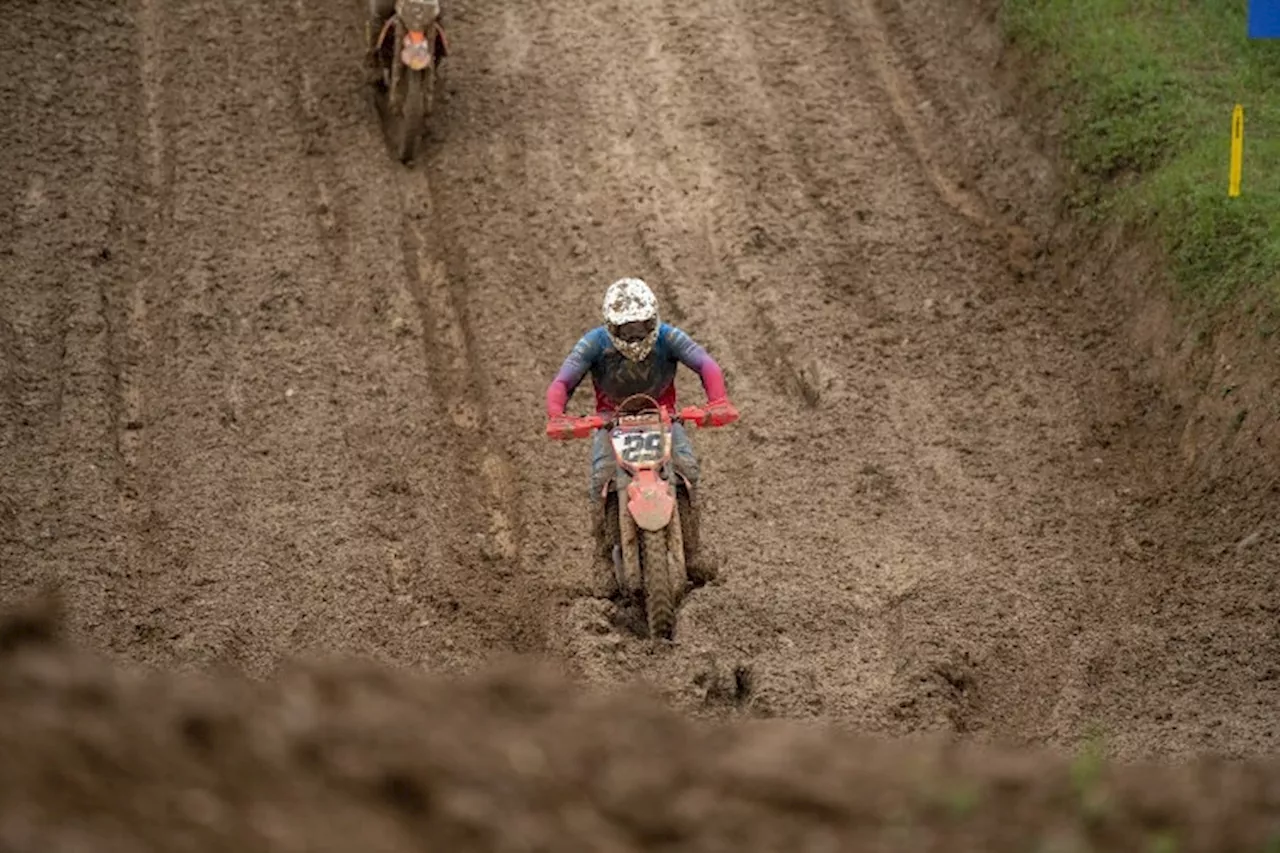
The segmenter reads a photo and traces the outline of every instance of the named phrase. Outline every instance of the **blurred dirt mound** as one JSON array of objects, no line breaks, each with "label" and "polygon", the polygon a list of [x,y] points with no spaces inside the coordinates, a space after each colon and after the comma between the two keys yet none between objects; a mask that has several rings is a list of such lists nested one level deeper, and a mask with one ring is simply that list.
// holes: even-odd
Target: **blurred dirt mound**
[{"label": "blurred dirt mound", "polygon": [[1280,774],[1274,766],[1216,763],[1172,769],[1105,770],[1098,764],[927,743],[890,745],[815,728],[760,722],[735,725],[693,723],[634,693],[602,697],[577,691],[551,672],[511,666],[450,683],[363,664],[294,667],[270,681],[128,672],[67,644],[47,606],[9,617],[0,631],[0,851],[137,850],[408,851],[735,850],[1261,850],[1280,813]]}]

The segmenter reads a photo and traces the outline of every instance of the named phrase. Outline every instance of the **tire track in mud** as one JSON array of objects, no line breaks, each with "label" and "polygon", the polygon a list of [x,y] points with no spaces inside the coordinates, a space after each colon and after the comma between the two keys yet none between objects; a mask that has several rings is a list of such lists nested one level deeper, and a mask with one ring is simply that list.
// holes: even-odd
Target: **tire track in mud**
[{"label": "tire track in mud", "polygon": [[[457,577],[451,582],[469,588],[469,596],[477,605],[467,609],[482,635],[449,640],[492,650],[534,651],[542,647],[542,625],[527,601],[540,598],[510,567],[519,557],[518,495],[513,485],[509,463],[487,437],[489,427],[483,388],[483,366],[474,358],[464,289],[451,280],[431,234],[434,215],[429,185],[419,170],[402,168],[387,155],[371,98],[365,98],[359,119],[366,124],[364,156],[372,167],[362,185],[376,188],[389,215],[381,238],[387,249],[399,255],[398,269],[388,274],[399,323],[411,314],[417,318],[428,380],[439,408],[437,429],[422,450],[427,454],[448,452],[454,466],[447,479],[456,482],[464,499],[451,507],[435,506],[447,519],[454,569],[441,568]],[[306,120],[317,127],[317,147],[323,150],[330,132],[320,110],[311,73],[299,60],[299,96]],[[311,168],[325,229],[333,231],[337,223],[325,169]],[[329,23],[356,35],[364,21],[336,16]],[[358,57],[361,45],[355,36],[348,39],[351,57]],[[429,502],[437,495],[423,494]]]},{"label": "tire track in mud", "polygon": [[[209,243],[202,239],[221,210],[235,204],[237,194],[224,166],[227,151],[244,143],[230,125],[227,90],[215,98],[187,100],[188,93],[199,92],[201,79],[234,81],[231,71],[242,63],[229,52],[245,35],[229,19],[219,15],[197,28],[205,37],[200,45],[188,51],[181,38],[200,13],[192,4],[162,4],[142,0],[137,5],[139,53],[147,140],[148,218],[135,311],[140,358],[128,386],[140,389],[130,402],[141,425],[129,455],[138,502],[132,513],[133,545],[130,561],[138,567],[136,612],[131,614],[140,656],[245,663],[246,644],[233,625],[216,617],[216,605],[209,607],[210,622],[192,629],[183,624],[183,611],[201,599],[208,607],[210,588],[217,591],[222,581],[218,569],[200,570],[203,546],[217,553],[217,539],[200,537],[186,520],[219,516],[236,526],[236,515],[209,511],[208,479],[201,468],[223,429],[237,430],[244,415],[244,325],[221,278],[234,250],[225,234]],[[184,404],[192,395],[205,400],[205,413],[186,413]],[[181,439],[166,428],[174,421],[183,423]],[[193,457],[184,452],[184,438],[200,449]],[[242,480],[231,477],[232,493],[245,488]],[[206,150],[219,152],[207,161],[199,156]],[[177,377],[164,368],[177,367]]]},{"label": "tire track in mud", "polygon": [[[4,533],[0,535],[0,597],[17,596],[49,581],[62,585],[79,602],[72,621],[78,632],[114,641],[126,572],[119,561],[120,539],[115,531],[121,440],[126,421],[118,398],[117,377],[123,346],[121,277],[128,277],[131,174],[136,153],[128,115],[107,106],[118,87],[128,87],[128,67],[109,62],[107,57],[128,46],[129,30],[119,10],[105,10],[91,25],[69,20],[55,4],[39,3],[12,10],[7,20],[20,40],[4,53],[11,64],[0,97],[7,120],[0,141],[6,161],[0,186],[0,227],[7,238],[0,253],[0,312],[12,337],[5,342],[5,429],[0,447],[4,499],[0,504]],[[77,574],[68,567],[75,552],[87,548],[98,557]],[[68,54],[84,57],[71,77],[45,72],[66,62]]]},{"label": "tire track in mud", "polygon": [[[1025,732],[1029,721],[1043,718],[1045,705],[1057,709],[1068,694],[1055,678],[1025,671],[1017,684],[990,686],[981,669],[992,666],[979,650],[984,640],[964,636],[972,630],[961,626],[947,626],[931,614],[924,618],[910,606],[940,586],[949,586],[949,576],[984,571],[973,553],[960,557],[946,570],[925,574],[890,596],[883,605],[889,658],[898,661],[890,714],[909,727],[942,727],[962,734],[979,731],[993,722],[1008,731]],[[994,234],[1000,229],[982,198],[966,189],[940,165],[933,136],[922,125],[919,109],[928,106],[914,85],[911,74],[901,69],[902,59],[875,0],[828,0],[826,6],[838,32],[854,48],[875,80],[901,139],[938,199],[971,226],[952,230],[977,247],[994,235],[1010,241],[1014,233]],[[1003,615],[1011,610],[1023,621],[1044,624],[1047,595],[1043,600],[1021,588],[1017,580],[997,579],[989,591],[1004,601],[995,609]],[[973,478],[960,456],[952,452],[940,452],[936,441],[920,455],[945,482],[962,483]],[[918,425],[937,417],[917,403],[890,420],[899,441],[912,442]],[[1000,718],[993,696],[1011,688],[1022,694],[1019,723]],[[964,304],[972,304],[970,295],[984,290],[981,284],[964,289]],[[1022,649],[1032,645],[1024,633],[1013,645]],[[1010,650],[998,647],[993,657],[1007,659]],[[925,306],[937,305],[937,295],[926,298]],[[922,633],[921,621],[930,627]]]},{"label": "tire track in mud", "polygon": [[[345,333],[360,337],[370,322],[390,329],[396,338],[416,337],[422,332],[414,323],[414,298],[393,264],[387,261],[366,268],[364,246],[393,248],[395,239],[376,232],[353,235],[350,230],[367,217],[386,216],[390,198],[379,192],[382,173],[377,167],[380,137],[364,124],[363,103],[355,97],[354,73],[349,80],[329,68],[315,66],[315,49],[323,43],[341,57],[358,57],[360,48],[348,15],[315,9],[295,0],[292,22],[296,34],[286,55],[290,74],[280,76],[291,91],[296,120],[303,135],[299,159],[311,195],[317,239],[327,254],[330,269],[351,286],[342,289],[332,311]],[[436,584],[424,595],[420,576],[427,564],[434,576],[451,557],[434,534],[426,563],[405,541],[415,539],[411,530],[398,529],[394,519],[416,515],[405,511],[405,504],[423,496],[409,477],[396,477],[374,488],[375,496],[393,506],[393,523],[387,524],[377,512],[367,518],[368,534],[379,541],[386,563],[381,579],[390,598],[407,604],[411,612],[431,614],[418,619],[417,626],[439,634],[449,621],[438,605],[453,611],[461,607],[458,596]],[[372,210],[360,198],[362,191],[384,196]],[[439,518],[430,527],[437,532],[447,526]],[[361,169],[353,169],[350,159],[365,159]],[[445,638],[443,647],[452,653],[454,640]],[[363,152],[364,158],[349,156]]]},{"label": "tire track in mud", "polygon": [[991,228],[996,225],[983,200],[954,181],[939,164],[932,141],[918,119],[918,107],[924,100],[914,88],[910,75],[899,70],[900,61],[875,0],[829,0],[828,5],[837,20],[843,20],[860,34],[860,43],[866,50],[870,66],[878,78],[911,149],[943,202],[980,228]]},{"label": "tire track in mud", "polygon": [[[610,215],[576,192],[590,193],[590,179],[576,163],[560,158],[560,144],[576,130],[539,107],[554,74],[574,66],[547,61],[554,52],[559,9],[530,11],[469,5],[449,10],[455,31],[466,29],[467,39],[454,37],[456,96],[445,102],[438,118],[437,140],[425,154],[436,217],[431,224],[435,262],[456,294],[465,281],[469,359],[486,403],[487,434],[510,478],[513,510],[523,542],[513,565],[545,594],[529,603],[547,628],[547,650],[573,668],[592,663],[575,652],[576,636],[565,631],[562,611],[570,594],[583,591],[589,538],[584,501],[561,498],[551,487],[554,481],[571,480],[576,498],[585,480],[583,444],[574,444],[575,466],[560,465],[557,446],[542,437],[542,392],[566,350],[586,326],[577,327],[600,299],[593,282],[606,272],[583,269],[595,263],[587,249],[592,236],[611,230]],[[568,234],[552,237],[566,222],[572,224]],[[516,186],[530,187],[531,192],[510,192]]]},{"label": "tire track in mud", "polygon": [[125,357],[119,363],[118,385],[120,401],[129,429],[121,436],[121,454],[124,471],[120,488],[121,524],[126,533],[124,559],[128,566],[128,610],[120,616],[130,629],[132,642],[148,640],[140,631],[152,615],[141,576],[144,549],[157,547],[141,469],[142,435],[149,419],[142,367],[156,355],[145,333],[151,320],[147,295],[154,277],[161,274],[157,268],[157,259],[163,237],[163,224],[173,213],[174,160],[168,146],[172,143],[165,124],[164,85],[158,11],[156,0],[137,0],[133,59],[139,95],[138,124],[139,153],[138,200],[139,211],[133,275],[121,283],[127,290],[122,325],[127,341]]},{"label": "tire track in mud", "polygon": [[[1036,132],[1017,113],[1006,89],[1003,43],[995,7],[971,2],[938,9],[928,0],[844,0],[835,8],[847,27],[856,19],[870,35],[868,52],[904,130],[944,201],[969,218],[987,238],[1003,242],[1016,278],[1032,273],[1035,232],[1042,238],[1055,227],[1055,213],[1062,190],[1053,174],[1054,168],[1033,137]],[[947,139],[962,139],[963,145],[941,144]],[[963,65],[965,73],[947,73]],[[928,27],[914,24],[928,19]]]},{"label": "tire track in mud", "polygon": [[[990,418],[975,418],[960,404],[949,418],[954,428],[989,421],[970,435],[989,442],[989,451],[977,453],[968,440],[945,452],[936,440],[920,455],[949,481],[985,492],[987,539],[946,570],[921,579],[888,607],[891,656],[910,664],[903,674],[893,713],[914,725],[941,725],[959,732],[989,731],[1012,737],[1080,736],[1084,726],[1076,710],[1080,680],[1076,658],[1057,654],[1064,645],[1076,648],[1081,605],[1079,565],[1105,558],[1071,534],[1054,537],[1071,559],[1054,561],[1037,543],[1054,517],[1068,517],[1083,530],[1104,523],[1089,511],[1109,489],[1095,470],[1077,479],[1078,487],[1069,496],[1046,489],[1036,475],[1050,457],[1060,464],[1066,460]],[[955,383],[951,369],[945,383],[982,401],[999,401],[993,411],[1033,408],[1010,419],[1044,438],[1057,432],[1068,445],[1076,443],[1089,418],[1071,388],[1057,387],[1055,368],[1071,360],[1070,342],[1035,299],[1001,299],[1009,284],[1025,273],[1026,234],[997,220],[985,200],[948,173],[940,140],[952,129],[935,121],[928,129],[922,110],[940,110],[924,98],[907,66],[911,61],[898,34],[891,32],[876,0],[828,3],[838,30],[855,40],[878,81],[905,145],[940,200],[970,226],[953,231],[987,258],[987,272],[954,295],[935,291],[925,303],[934,315],[954,314],[956,302],[975,313],[977,322],[959,323],[948,349],[960,349],[978,371],[973,380]],[[906,438],[936,416],[921,405],[895,416],[897,433]],[[998,335],[998,346],[972,347],[964,328]],[[1018,366],[1011,369],[994,361],[987,352],[1019,351]],[[1048,397],[1063,423],[1054,425],[1042,415],[1040,403]],[[1006,335],[1010,323],[1026,323],[1030,335]],[[985,589],[988,597],[965,600],[968,589]],[[1038,362],[1039,377],[1025,369]],[[1096,368],[1088,366],[1076,374],[1087,376]],[[940,607],[957,611],[939,618]],[[951,601],[965,602],[958,608],[946,608]]]},{"label": "tire track in mud", "polygon": [[[427,181],[419,172],[407,171],[401,178],[403,217],[402,248],[406,279],[410,283],[424,329],[425,356],[432,368],[432,381],[469,460],[462,474],[475,484],[476,501],[467,508],[477,516],[470,521],[480,559],[475,568],[476,587],[507,617],[513,651],[532,652],[544,649],[546,642],[542,614],[529,606],[530,599],[539,600],[520,571],[522,530],[519,484],[507,454],[489,438],[494,426],[485,395],[486,372],[475,346],[464,282],[450,275],[446,253],[430,240],[438,223]],[[411,208],[426,206],[420,214]]]},{"label": "tire track in mud", "polygon": [[[656,272],[649,275],[676,322],[695,325],[727,365],[739,363],[733,339],[720,327],[752,328],[754,342],[745,353],[755,360],[755,369],[741,373],[742,391],[750,393],[752,381],[759,376],[774,376],[777,391],[813,406],[818,392],[808,383],[802,357],[795,355],[798,344],[781,334],[770,317],[770,290],[758,270],[744,271],[736,261],[740,253],[723,243],[726,223],[745,219],[740,209],[729,213],[720,209],[715,187],[726,174],[725,164],[703,144],[700,118],[679,107],[682,81],[658,34],[664,29],[643,26],[645,20],[687,25],[673,7],[650,3],[630,7],[614,6],[613,12],[630,20],[616,26],[649,32],[642,63],[618,43],[603,81],[627,81],[618,97],[628,125],[651,132],[629,133],[608,162],[616,185],[637,193],[638,235],[643,261]],[[742,310],[735,301],[718,298],[726,288],[726,277],[730,287],[740,284],[751,299]],[[648,174],[652,186],[634,186],[635,174]],[[696,157],[681,152],[681,142],[687,147],[692,138]],[[695,186],[703,201],[689,199],[689,185]],[[693,167],[682,175],[676,164],[692,163]],[[725,277],[721,267],[727,263],[735,274]],[[721,321],[726,311],[738,312]],[[607,100],[602,92],[596,100]]]},{"label": "tire track in mud", "polygon": [[[846,29],[860,34],[860,43],[916,159],[943,202],[973,225],[976,238],[1001,253],[1011,275],[1019,279],[1032,275],[1038,254],[1037,239],[1021,220],[1036,207],[1051,211],[1056,205],[1043,152],[1032,149],[1017,128],[1010,134],[1007,117],[997,110],[989,91],[986,98],[968,96],[966,103],[971,115],[960,117],[944,95],[927,96],[917,73],[929,63],[915,48],[927,35],[914,36],[902,21],[904,10],[899,0],[828,0],[833,16]],[[938,142],[950,138],[959,130],[971,136],[973,123],[983,120],[1002,128],[1001,150],[994,159],[1015,178],[984,180],[985,164],[974,174],[973,153],[959,154]],[[1041,219],[1037,229],[1046,233],[1053,225],[1037,211],[1030,219]],[[983,145],[989,145],[996,134],[987,128]],[[974,87],[991,87],[991,81],[979,78]],[[957,21],[966,17],[965,11],[950,10]],[[1030,195],[1039,196],[1034,203],[1026,203]],[[1007,200],[1011,196],[1020,199],[1016,205]],[[988,199],[983,192],[995,192],[995,197]]]},{"label": "tire track in mud", "polygon": [[[123,511],[113,528],[123,554],[67,546],[64,574],[86,590],[87,565],[121,566],[121,576],[107,586],[126,603],[113,620],[88,617],[90,634],[131,658],[182,667],[227,661],[260,673],[286,654],[358,652],[441,667],[470,665],[495,649],[527,646],[527,633],[488,599],[490,588],[475,589],[475,545],[449,511],[466,482],[422,347],[418,312],[397,249],[378,233],[401,219],[403,200],[368,116],[355,63],[359,22],[346,10],[327,6],[300,24],[296,8],[246,7],[244,15],[209,15],[201,2],[163,4],[139,0],[131,10],[106,13],[121,26],[122,38],[94,49],[121,72],[99,100],[137,140],[137,168],[105,171],[140,194],[122,219],[137,243],[129,271],[119,275],[109,304],[115,376],[116,416],[118,438],[89,443],[94,453],[117,444],[121,462],[111,498]],[[27,557],[24,578],[49,574]],[[21,260],[40,256],[33,242]],[[19,546],[36,540],[24,529]]]},{"label": "tire track in mud", "polygon": [[[779,57],[785,66],[787,47],[794,44],[782,25],[793,11],[769,12],[767,25],[754,26],[751,19],[764,11],[738,2],[722,8],[723,19],[668,1],[655,14],[666,15],[668,42],[690,44],[687,34],[698,33],[716,60],[707,60],[694,48],[668,52],[660,39],[651,45],[650,56],[660,59],[656,71],[663,81],[660,107],[680,114],[685,136],[693,139],[702,162],[714,164],[712,173],[688,174],[673,181],[673,187],[695,183],[715,217],[709,231],[734,233],[738,244],[714,248],[717,262],[735,271],[728,279],[750,297],[749,320],[764,357],[763,372],[782,374],[784,389],[811,408],[834,389],[818,353],[801,338],[791,337],[774,319],[784,298],[771,281],[788,282],[795,276],[817,275],[832,286],[822,300],[823,307],[845,306],[860,318],[878,320],[885,312],[871,291],[847,280],[859,272],[846,258],[848,230],[825,193],[832,187],[817,178],[797,150],[789,124],[769,86],[779,84],[776,66],[760,57]],[[717,189],[726,178],[757,190],[728,205]],[[811,249],[813,274],[795,262],[801,248]],[[739,164],[766,162],[773,167],[751,177]],[[698,79],[700,87],[684,96],[682,80]],[[808,92],[794,86],[791,103],[802,103]],[[776,222],[777,212],[787,208],[791,221]],[[842,111],[833,111],[826,120],[841,122]],[[856,101],[844,105],[850,113],[858,110]],[[670,137],[665,144],[674,151],[679,145]]]}]

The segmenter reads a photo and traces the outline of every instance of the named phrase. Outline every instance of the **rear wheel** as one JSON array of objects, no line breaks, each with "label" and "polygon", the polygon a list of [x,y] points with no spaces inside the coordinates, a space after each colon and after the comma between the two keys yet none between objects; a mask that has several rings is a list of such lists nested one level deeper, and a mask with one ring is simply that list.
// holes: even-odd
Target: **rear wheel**
[{"label": "rear wheel", "polygon": [[429,77],[433,74],[433,69],[429,68],[424,71],[406,71],[404,79],[405,91],[401,109],[398,157],[402,163],[409,163],[414,159],[423,130],[427,106],[425,99],[428,95],[430,81]]},{"label": "rear wheel", "polygon": [[645,584],[645,605],[650,637],[656,639],[671,639],[674,631],[675,619],[676,592],[669,563],[669,552],[667,546],[667,530],[655,531],[641,530],[642,561]]}]

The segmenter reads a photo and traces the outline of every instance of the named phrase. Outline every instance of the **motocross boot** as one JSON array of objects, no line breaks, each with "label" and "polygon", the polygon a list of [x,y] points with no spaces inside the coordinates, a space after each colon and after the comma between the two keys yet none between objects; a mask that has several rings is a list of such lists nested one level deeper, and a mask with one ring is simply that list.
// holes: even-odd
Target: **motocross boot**
[{"label": "motocross boot", "polygon": [[[593,500],[591,510],[591,517],[593,536],[595,547],[592,562],[592,593],[595,598],[612,599],[617,597],[620,591],[615,570],[614,555],[615,547],[618,543],[616,507],[612,502]],[[614,511],[611,524],[608,512],[608,507],[613,507]]]},{"label": "motocross boot", "polygon": [[689,579],[695,587],[714,581],[719,574],[714,553],[701,543],[701,527],[700,502],[682,487],[677,494],[686,569]]}]

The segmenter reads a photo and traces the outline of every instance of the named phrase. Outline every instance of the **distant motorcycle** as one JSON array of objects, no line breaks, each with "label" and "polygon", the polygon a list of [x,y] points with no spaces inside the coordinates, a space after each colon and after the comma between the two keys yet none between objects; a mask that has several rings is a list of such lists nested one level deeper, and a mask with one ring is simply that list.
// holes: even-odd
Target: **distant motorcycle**
[{"label": "distant motorcycle", "polygon": [[717,427],[726,425],[701,408],[687,407],[673,414],[647,395],[635,395],[622,402],[615,414],[571,418],[566,432],[551,437],[562,440],[589,438],[599,429],[607,429],[617,464],[616,472],[603,496],[607,509],[619,514],[619,538],[615,568],[620,588],[637,601],[643,599],[650,637],[672,639],[676,610],[688,579],[683,542],[683,526],[679,509],[681,491],[688,488],[671,465],[672,447],[671,428],[673,421],[701,427]]},{"label": "distant motorcycle", "polygon": [[440,9],[438,0],[397,0],[394,14],[387,20],[378,36],[376,48],[381,67],[382,114],[392,124],[398,158],[403,164],[412,161],[426,129],[426,119],[433,111],[438,61],[447,53],[447,43],[439,19]]}]

